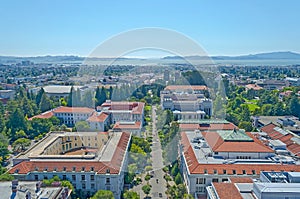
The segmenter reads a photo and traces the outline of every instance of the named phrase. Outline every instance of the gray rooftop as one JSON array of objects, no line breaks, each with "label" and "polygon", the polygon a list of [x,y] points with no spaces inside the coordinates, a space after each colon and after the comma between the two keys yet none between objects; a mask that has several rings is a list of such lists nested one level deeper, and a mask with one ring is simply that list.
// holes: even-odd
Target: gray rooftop
[{"label": "gray rooftop", "polygon": [[38,182],[32,181],[19,181],[18,183],[17,192],[15,193],[12,192],[12,182],[8,181],[6,182],[0,182],[0,188],[1,198],[6,199],[25,199],[26,197],[27,192],[30,192],[31,194],[32,199],[43,198],[52,199],[56,199],[58,195],[62,190],[62,187],[49,187],[41,188],[39,192],[37,194],[36,191],[36,183]]},{"label": "gray rooftop", "polygon": [[[68,86],[56,85],[51,85],[43,87],[44,91],[47,93],[70,93],[71,89],[72,86]],[[82,86],[74,86],[72,87],[76,90],[82,88]]]},{"label": "gray rooftop", "polygon": [[299,193],[300,195],[300,183],[264,183],[259,182],[255,183],[260,192],[278,193]]}]

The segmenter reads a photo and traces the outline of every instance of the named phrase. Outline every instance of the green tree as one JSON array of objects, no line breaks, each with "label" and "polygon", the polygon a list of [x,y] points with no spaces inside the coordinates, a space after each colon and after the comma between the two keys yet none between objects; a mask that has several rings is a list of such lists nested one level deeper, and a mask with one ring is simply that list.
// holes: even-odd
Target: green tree
[{"label": "green tree", "polygon": [[178,172],[175,178],[175,182],[177,185],[182,183],[182,178],[180,173]]},{"label": "green tree", "polygon": [[94,98],[92,92],[93,91],[89,91],[85,92],[85,93],[83,97],[83,106],[87,107],[94,108]]},{"label": "green tree", "polygon": [[114,199],[114,196],[112,192],[108,190],[98,190],[91,199]]},{"label": "green tree", "polygon": [[101,89],[98,87],[97,87],[95,96],[96,100],[96,106],[99,106],[107,100],[106,91],[106,90],[103,86]]},{"label": "green tree", "polygon": [[86,132],[90,131],[90,127],[88,123],[85,121],[78,121],[75,125],[77,131],[80,132]]},{"label": "green tree", "polygon": [[272,115],[272,112],[273,108],[271,104],[264,104],[261,109],[261,115],[268,116]]},{"label": "green tree", "polygon": [[13,133],[10,135],[13,142],[16,138],[16,131],[21,130],[27,131],[27,123],[24,117],[24,113],[22,112],[20,108],[16,108],[14,112],[10,115],[8,120],[7,127],[11,129],[11,133]]},{"label": "green tree", "polygon": [[241,121],[238,126],[239,128],[244,129],[245,129],[245,131],[249,132],[253,130],[252,123],[248,121]]},{"label": "green tree", "polygon": [[149,194],[151,190],[151,186],[149,185],[144,185],[142,188],[143,192],[148,196],[148,194]]},{"label": "green tree", "polygon": [[290,113],[295,116],[298,117],[300,117],[300,103],[298,97],[294,95],[295,96],[292,96],[291,100],[290,100],[288,105]]},{"label": "green tree", "polygon": [[42,96],[41,101],[39,107],[40,107],[40,111],[43,112],[50,110],[52,107],[51,101],[49,97],[44,93]]},{"label": "green tree", "polygon": [[72,85],[70,92],[68,96],[67,105],[68,107],[72,107],[73,105],[73,100],[74,92],[74,88]]},{"label": "green tree", "polygon": [[14,141],[12,145],[14,153],[15,152],[19,152],[24,151],[30,146],[31,142],[29,139],[25,138],[21,138],[17,139],[16,141]]},{"label": "green tree", "polygon": [[40,103],[43,95],[45,92],[43,88],[41,88],[37,94],[36,97],[35,101],[36,101],[37,106],[39,106]]},{"label": "green tree", "polygon": [[123,198],[126,199],[140,199],[140,195],[136,192],[132,191],[127,191],[123,194]]}]

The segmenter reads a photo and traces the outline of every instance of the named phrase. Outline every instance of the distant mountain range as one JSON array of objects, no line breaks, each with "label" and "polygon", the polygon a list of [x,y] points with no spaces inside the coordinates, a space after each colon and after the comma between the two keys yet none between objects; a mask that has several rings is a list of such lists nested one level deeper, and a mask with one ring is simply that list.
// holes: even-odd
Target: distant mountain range
[{"label": "distant mountain range", "polygon": [[[294,52],[287,51],[283,52],[276,52],[262,53],[245,55],[237,56],[196,56],[198,55],[184,57],[178,56],[169,56],[160,58],[156,58],[162,60],[169,61],[167,60],[173,61],[185,59],[191,59],[200,60],[204,59],[221,60],[300,60],[300,54]],[[46,56],[27,57],[5,56],[0,56],[0,63],[8,64],[9,63],[19,63],[26,60],[31,61],[35,63],[67,63],[72,62],[70,63],[76,62],[80,63],[84,61],[87,57],[82,57],[69,55],[63,56],[51,56]],[[111,61],[115,60],[115,58],[88,58],[89,61]],[[146,60],[148,59],[132,58],[118,58],[118,60]]]},{"label": "distant mountain range", "polygon": [[284,52],[278,52],[262,53],[245,55],[237,56],[210,56],[212,57],[204,56],[196,56],[198,55],[192,56],[181,57],[179,56],[170,56],[164,57],[161,59],[181,59],[185,58],[192,59],[206,59],[210,58],[214,60],[261,60],[280,59],[300,59],[300,54],[288,51]]}]

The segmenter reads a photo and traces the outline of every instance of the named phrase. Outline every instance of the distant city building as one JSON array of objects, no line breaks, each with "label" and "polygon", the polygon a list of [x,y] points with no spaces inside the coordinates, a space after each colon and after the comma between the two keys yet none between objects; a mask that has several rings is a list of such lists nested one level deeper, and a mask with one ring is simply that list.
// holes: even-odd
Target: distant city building
[{"label": "distant city building", "polygon": [[300,86],[300,78],[294,78],[288,77],[284,80],[286,80],[289,86]]},{"label": "distant city building", "polygon": [[9,171],[16,179],[23,180],[32,180],[36,181],[45,179],[49,179],[56,175],[61,179],[70,181],[75,189],[83,191],[85,193],[93,194],[98,190],[109,190],[113,192],[115,198],[121,198],[121,194],[123,190],[124,182],[124,174],[127,167],[128,149],[131,137],[131,134],[122,132],[118,133],[109,134],[105,132],[58,132],[60,133],[51,132],[47,136],[24,153],[20,154],[13,159],[14,166]]},{"label": "distant city building", "polygon": [[68,86],[56,85],[50,85],[48,86],[44,86],[43,88],[48,97],[63,98],[68,97],[71,91],[71,88],[73,87],[74,89],[75,90],[83,88],[83,86]]},{"label": "distant city building", "polygon": [[164,72],[163,77],[164,81],[169,81],[170,79],[170,71],[168,70],[164,70]]},{"label": "distant city building", "polygon": [[258,91],[264,89],[262,87],[255,84],[247,84],[246,86],[245,84],[246,91],[251,90]]},{"label": "distant city building", "polygon": [[15,90],[0,90],[0,98],[7,99],[11,99],[9,100],[14,99],[15,95]]},{"label": "distant city building", "polygon": [[204,96],[204,94],[209,89],[205,86],[199,85],[169,85],[160,93],[161,97],[161,105],[164,110],[169,110],[173,111],[174,116],[178,119],[204,119],[205,115],[212,116],[212,101]]},{"label": "distant city building", "polygon": [[286,82],[287,81],[281,80],[275,80],[269,79],[271,80],[265,80],[259,81],[258,80],[256,84],[261,87],[267,90],[281,90],[285,87],[288,86]]}]

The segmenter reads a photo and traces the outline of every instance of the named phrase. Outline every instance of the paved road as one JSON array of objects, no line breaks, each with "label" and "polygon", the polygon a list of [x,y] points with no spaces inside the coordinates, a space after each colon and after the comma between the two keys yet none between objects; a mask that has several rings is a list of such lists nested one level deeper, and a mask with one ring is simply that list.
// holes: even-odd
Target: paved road
[{"label": "paved road", "polygon": [[[161,145],[160,142],[157,131],[156,130],[156,107],[152,105],[152,131],[153,137],[152,154],[151,152],[152,158],[152,164],[154,177],[150,179],[150,184],[152,187],[150,195],[153,198],[167,198],[165,191],[167,190],[166,186],[167,186],[166,182],[163,177],[164,173],[162,170],[163,166],[163,162]],[[159,193],[163,194],[161,195],[163,196],[159,197]]]}]

